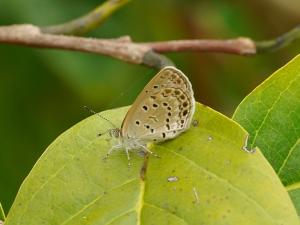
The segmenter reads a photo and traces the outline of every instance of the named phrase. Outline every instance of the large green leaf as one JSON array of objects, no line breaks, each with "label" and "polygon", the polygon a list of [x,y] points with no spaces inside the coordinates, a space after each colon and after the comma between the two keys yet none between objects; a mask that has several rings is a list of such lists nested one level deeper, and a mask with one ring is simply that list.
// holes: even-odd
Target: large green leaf
[{"label": "large green leaf", "polygon": [[300,194],[300,56],[298,56],[276,72],[247,96],[239,106],[234,114],[233,119],[240,123],[250,134],[249,143],[250,148],[258,146],[269,161],[279,176],[281,180],[288,190],[293,189],[290,194],[298,210],[300,216],[300,208],[299,204]]},{"label": "large green leaf", "polygon": [[[161,156],[161,158],[150,157],[146,165],[142,157],[137,154],[132,154],[132,166],[128,168],[126,156],[122,153],[115,152],[107,161],[101,160],[110,147],[110,143],[106,140],[105,135],[99,138],[95,135],[108,129],[107,122],[94,115],[74,126],[55,140],[44,153],[22,185],[14,203],[8,215],[5,225],[14,225],[47,224],[51,225],[82,224],[126,224],[130,225],[137,224],[173,225],[194,224],[256,224],[262,224],[266,225],[283,224],[289,225],[298,224],[298,217],[286,191],[272,168],[258,150],[253,155],[242,150],[247,134],[239,125],[229,119],[207,107],[198,104],[194,119],[199,122],[177,138],[159,145],[152,145],[152,150]],[[120,124],[128,108],[127,107],[101,113],[115,123]],[[141,170],[145,175],[144,180],[140,177]]]}]

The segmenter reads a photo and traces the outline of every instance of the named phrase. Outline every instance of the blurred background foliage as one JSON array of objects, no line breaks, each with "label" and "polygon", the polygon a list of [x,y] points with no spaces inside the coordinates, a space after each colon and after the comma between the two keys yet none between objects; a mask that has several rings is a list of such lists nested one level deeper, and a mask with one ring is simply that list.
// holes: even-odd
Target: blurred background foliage
[{"label": "blurred background foliage", "polygon": [[[8,212],[21,183],[45,148],[61,133],[89,115],[81,106],[87,105],[97,111],[131,104],[139,92],[154,74],[154,70],[140,66],[128,64],[106,57],[75,52],[36,49],[14,46],[0,45],[0,141],[0,200]],[[104,38],[111,38],[129,34],[134,41],[154,41],[176,39],[193,39],[198,38],[225,39],[245,36],[258,40],[269,39],[287,31],[299,23],[300,19],[300,0],[232,1],[209,0],[132,0],[129,4],[116,13],[98,29],[87,35]],[[174,53],[168,55],[189,77],[193,85],[197,101],[201,102],[229,116],[243,98],[269,75],[299,53],[300,45],[299,41],[293,45],[274,53],[250,57],[221,54],[201,53]],[[0,0],[0,25],[8,25],[16,23],[30,23],[43,26],[61,23],[85,14],[104,1],[96,0],[83,1],[79,0]]]}]

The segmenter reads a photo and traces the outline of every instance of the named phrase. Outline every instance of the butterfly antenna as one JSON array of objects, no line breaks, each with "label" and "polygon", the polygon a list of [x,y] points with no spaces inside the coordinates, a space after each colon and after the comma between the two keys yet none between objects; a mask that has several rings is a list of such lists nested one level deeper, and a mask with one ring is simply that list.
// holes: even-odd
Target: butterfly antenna
[{"label": "butterfly antenna", "polygon": [[115,128],[117,128],[117,126],[108,119],[101,115],[96,113],[96,112],[87,106],[84,106],[82,107],[90,113],[94,115],[96,115],[105,120],[109,123]]}]

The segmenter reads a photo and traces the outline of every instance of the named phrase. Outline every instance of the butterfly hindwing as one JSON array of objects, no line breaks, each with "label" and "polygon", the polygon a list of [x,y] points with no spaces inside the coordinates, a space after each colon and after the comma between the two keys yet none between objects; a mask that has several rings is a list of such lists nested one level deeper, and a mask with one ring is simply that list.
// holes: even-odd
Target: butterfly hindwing
[{"label": "butterfly hindwing", "polygon": [[179,70],[173,67],[166,67],[156,74],[139,95],[127,113],[121,128],[123,137],[128,138],[141,139],[145,141],[163,141],[167,139],[173,138],[188,128],[190,124],[194,111],[195,103],[191,84],[186,76]]}]

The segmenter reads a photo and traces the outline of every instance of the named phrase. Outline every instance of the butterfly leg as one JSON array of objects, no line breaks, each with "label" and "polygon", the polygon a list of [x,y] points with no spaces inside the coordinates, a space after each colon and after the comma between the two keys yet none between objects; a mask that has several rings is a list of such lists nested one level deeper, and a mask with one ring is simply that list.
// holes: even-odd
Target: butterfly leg
[{"label": "butterfly leg", "polygon": [[105,160],[110,156],[110,155],[115,148],[116,147],[111,147],[104,158],[102,159]]},{"label": "butterfly leg", "polygon": [[130,159],[131,161],[129,153],[129,149],[127,148],[125,148],[126,153],[128,161],[128,166],[131,166]]},{"label": "butterfly leg", "polygon": [[146,151],[144,152],[147,152],[154,156],[158,158],[160,158],[160,156],[153,152],[143,145],[140,146]]}]

